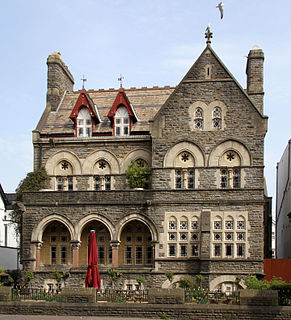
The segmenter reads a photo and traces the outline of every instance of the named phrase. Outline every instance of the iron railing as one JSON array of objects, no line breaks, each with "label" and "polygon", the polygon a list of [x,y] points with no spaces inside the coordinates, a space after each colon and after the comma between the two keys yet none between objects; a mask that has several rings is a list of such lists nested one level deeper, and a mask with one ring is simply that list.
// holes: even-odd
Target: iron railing
[{"label": "iron railing", "polygon": [[17,287],[19,288],[14,288],[12,291],[12,300],[14,301],[27,300],[35,300],[54,301],[59,302],[60,300],[60,294],[61,290],[56,290],[52,289],[52,290],[30,288],[28,287]]},{"label": "iron railing", "polygon": [[148,290],[128,290],[108,289],[101,289],[101,290],[97,292],[97,301],[118,302],[139,302],[139,303],[148,301]]},{"label": "iron railing", "polygon": [[238,291],[232,292],[210,291],[205,289],[200,288],[197,288],[193,289],[185,289],[185,302],[189,303],[206,304],[239,304],[239,293]]}]

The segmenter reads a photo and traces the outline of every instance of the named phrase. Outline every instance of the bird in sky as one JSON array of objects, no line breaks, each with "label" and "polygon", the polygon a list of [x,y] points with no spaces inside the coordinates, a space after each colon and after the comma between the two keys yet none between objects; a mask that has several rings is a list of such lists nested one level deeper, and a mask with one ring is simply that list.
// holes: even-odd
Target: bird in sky
[{"label": "bird in sky", "polygon": [[215,7],[219,9],[220,13],[221,20],[223,17],[223,6],[224,6],[223,2],[221,2]]}]

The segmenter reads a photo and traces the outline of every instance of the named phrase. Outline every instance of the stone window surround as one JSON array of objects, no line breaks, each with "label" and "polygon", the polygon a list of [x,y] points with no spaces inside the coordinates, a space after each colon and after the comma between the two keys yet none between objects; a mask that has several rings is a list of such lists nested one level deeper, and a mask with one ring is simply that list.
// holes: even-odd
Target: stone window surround
[{"label": "stone window surround", "polygon": [[[247,212],[234,211],[230,212],[224,211],[226,212],[211,212],[211,250],[210,254],[211,258],[218,259],[245,259],[249,257],[249,250],[248,235],[249,229],[248,216]],[[227,257],[225,251],[225,247],[226,243],[233,244],[233,251],[231,257]],[[237,244],[245,244],[245,252],[244,256],[237,256]],[[214,255],[214,250],[215,244],[221,244],[221,256],[219,257]],[[214,229],[214,223],[217,219],[218,216],[222,222],[222,229]],[[226,229],[225,222],[232,219],[233,223],[233,229]],[[245,229],[238,229],[238,221],[245,221]],[[221,240],[218,241],[214,240],[215,233],[221,233]],[[232,240],[226,240],[225,238],[227,233],[232,233],[233,235]],[[237,234],[244,233],[244,240],[238,240]]]},{"label": "stone window surround", "polygon": [[[199,257],[200,253],[199,254],[200,240],[200,212],[166,212],[165,215],[164,228],[165,232],[161,236],[161,242],[168,244],[160,251],[164,251],[164,256],[171,258],[180,258]],[[169,245],[176,245],[176,252],[175,256],[169,256]],[[198,245],[198,255],[193,256],[191,255],[192,249],[192,245]],[[187,245],[187,256],[181,256],[181,245]],[[176,229],[170,229],[169,226],[170,221],[176,221]],[[180,223],[182,221],[187,221],[187,229],[181,228]],[[169,234],[176,233],[176,240],[170,240]],[[198,222],[198,229],[192,228],[192,221]],[[194,233],[198,234],[198,240],[192,240],[192,234]],[[180,235],[187,233],[187,240],[183,240]]]},{"label": "stone window surround", "polygon": [[[197,101],[190,105],[188,110],[189,118],[189,122],[190,130],[193,131],[199,132],[200,131],[211,131],[224,130],[226,127],[225,120],[227,109],[225,104],[221,101],[216,100],[214,101],[213,101],[208,104],[204,102],[200,101]],[[215,108],[215,107],[219,107],[221,110],[221,128],[214,128],[213,125],[213,112]],[[195,112],[197,108],[201,108],[203,112],[203,127],[198,129],[195,128],[195,122],[197,119],[197,117],[195,117]]]}]

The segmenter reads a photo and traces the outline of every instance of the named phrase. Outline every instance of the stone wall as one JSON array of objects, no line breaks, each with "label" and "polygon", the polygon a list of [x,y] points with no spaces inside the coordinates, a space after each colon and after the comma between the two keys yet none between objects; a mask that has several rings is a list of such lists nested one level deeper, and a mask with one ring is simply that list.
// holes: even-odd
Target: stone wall
[{"label": "stone wall", "polygon": [[40,303],[32,302],[0,302],[0,314],[46,315],[73,316],[89,316],[124,317],[160,319],[166,314],[170,319],[180,319],[184,320],[205,319],[209,320],[240,319],[250,320],[263,319],[281,319],[279,320],[291,319],[291,307],[271,307],[266,306],[262,307],[254,306],[211,305],[196,305],[192,304],[176,305],[161,305],[130,303],[121,303],[117,304],[111,303],[83,304],[73,303],[62,303],[44,302]]}]

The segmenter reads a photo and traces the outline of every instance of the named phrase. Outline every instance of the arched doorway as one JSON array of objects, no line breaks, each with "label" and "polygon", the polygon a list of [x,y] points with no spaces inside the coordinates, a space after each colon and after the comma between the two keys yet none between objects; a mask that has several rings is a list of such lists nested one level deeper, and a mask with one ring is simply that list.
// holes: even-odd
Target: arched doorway
[{"label": "arched doorway", "polygon": [[149,229],[144,223],[137,220],[133,220],[124,225],[121,232],[120,238],[119,261],[119,265],[151,265],[153,258],[152,237]]},{"label": "arched doorway", "polygon": [[91,221],[86,224],[82,230],[81,237],[81,244],[79,250],[79,265],[88,265],[88,243],[90,232],[91,230],[95,230],[97,244],[98,250],[98,264],[108,265],[112,264],[112,248],[110,244],[111,239],[109,231],[105,225],[102,222],[94,220],[96,221]]},{"label": "arched doorway", "polygon": [[43,232],[42,237],[42,246],[40,252],[40,265],[71,265],[71,247],[70,243],[71,239],[70,233],[67,227],[62,223],[58,221],[52,221],[46,226]]}]

